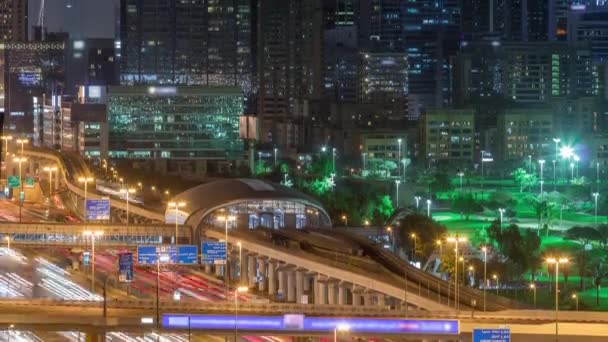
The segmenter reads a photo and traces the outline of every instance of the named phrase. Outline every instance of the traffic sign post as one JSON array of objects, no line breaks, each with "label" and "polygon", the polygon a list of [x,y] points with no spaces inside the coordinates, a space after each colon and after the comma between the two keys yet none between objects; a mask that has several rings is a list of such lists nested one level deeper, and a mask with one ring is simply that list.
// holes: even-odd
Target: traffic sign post
[{"label": "traffic sign post", "polygon": [[196,245],[178,245],[177,262],[178,264],[187,265],[192,265],[198,263],[198,249]]},{"label": "traffic sign post", "polygon": [[473,329],[473,342],[510,342],[510,329]]},{"label": "traffic sign post", "polygon": [[204,242],[201,244],[201,248],[202,258],[201,263],[205,264],[209,264],[222,265],[226,263],[226,242]]},{"label": "traffic sign post", "polygon": [[110,199],[87,199],[86,204],[86,215],[87,221],[106,221],[110,219]]},{"label": "traffic sign post", "polygon": [[18,176],[9,176],[8,179],[8,184],[9,188],[15,188],[20,187],[20,180]]},{"label": "traffic sign post", "polygon": [[119,268],[119,274],[118,276],[119,282],[131,282],[133,279],[133,254],[128,252],[124,253],[120,253],[118,258]]},{"label": "traffic sign post", "polygon": [[25,187],[28,188],[33,188],[35,185],[35,181],[33,177],[26,177],[25,180]]}]

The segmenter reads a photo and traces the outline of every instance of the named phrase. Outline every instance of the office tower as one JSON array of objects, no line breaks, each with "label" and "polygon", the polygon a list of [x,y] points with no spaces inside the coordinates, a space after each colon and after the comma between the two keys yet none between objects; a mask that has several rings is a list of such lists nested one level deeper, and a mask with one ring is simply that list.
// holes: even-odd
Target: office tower
[{"label": "office tower", "polygon": [[68,41],[66,45],[66,93],[72,95],[76,95],[81,85],[99,85],[101,86],[118,84],[118,66],[116,61],[114,43],[114,39],[74,39]]},{"label": "office tower", "polygon": [[28,0],[0,0],[0,40],[5,41],[27,41],[28,37],[27,31],[28,21]]},{"label": "office tower", "polygon": [[262,125],[261,140],[283,148],[294,148],[296,144],[297,128],[294,124],[301,116],[301,109],[307,100],[320,97],[322,90],[322,8],[320,0],[299,1],[295,0],[261,0],[257,9],[258,38],[257,69],[259,89],[258,104],[258,115]]},{"label": "office tower", "polygon": [[585,42],[589,43],[594,62],[601,63],[608,61],[608,7],[598,8],[590,8],[580,7],[572,11],[571,16],[571,29],[569,32],[569,41]]},{"label": "office tower", "polygon": [[223,86],[240,86],[247,95],[252,92],[252,43],[251,0],[201,0],[179,1],[153,0],[121,0],[120,53],[121,57],[120,80],[123,85],[138,84],[214,85]]}]

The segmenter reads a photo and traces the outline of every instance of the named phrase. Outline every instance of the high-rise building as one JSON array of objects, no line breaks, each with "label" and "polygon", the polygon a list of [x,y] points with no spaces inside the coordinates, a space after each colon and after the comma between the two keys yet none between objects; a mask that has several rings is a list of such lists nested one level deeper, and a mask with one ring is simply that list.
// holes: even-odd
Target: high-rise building
[{"label": "high-rise building", "polygon": [[434,109],[426,111],[422,118],[422,122],[420,126],[423,150],[423,154],[426,159],[430,161],[441,162],[453,162],[467,164],[473,162],[474,138],[474,127],[475,111],[470,109]]},{"label": "high-rise building", "polygon": [[531,106],[527,106],[527,108],[515,108],[507,109],[504,114],[499,115],[497,128],[498,144],[498,156],[502,161],[513,160],[520,160],[530,155],[534,158],[537,158],[549,155],[553,152],[554,144],[552,140],[554,136],[553,123],[554,119],[553,112],[550,107],[542,106],[537,107]]},{"label": "high-rise building", "polygon": [[80,85],[97,85],[102,86],[118,84],[118,66],[116,62],[114,43],[114,39],[76,39],[67,41],[66,48],[66,93],[73,95],[77,94]]},{"label": "high-rise building", "polygon": [[298,128],[291,123],[298,121],[301,116],[301,105],[307,99],[320,98],[323,89],[322,82],[322,54],[323,38],[322,21],[323,13],[320,0],[299,1],[295,0],[261,0],[257,9],[258,36],[257,69],[259,90],[258,103],[258,114],[261,124],[261,140],[285,149],[294,149],[298,143],[289,138],[299,136],[293,130]]},{"label": "high-rise building", "polygon": [[206,174],[208,164],[221,165],[243,160],[243,143],[239,135],[239,118],[243,113],[243,96],[239,87],[171,86],[110,86],[108,92],[109,157],[113,159],[129,159],[131,163],[140,163],[146,167],[160,172],[191,177],[200,177]]},{"label": "high-rise building", "polygon": [[28,0],[0,0],[0,40],[5,41],[17,41],[24,42],[28,40]]},{"label": "high-rise building", "polygon": [[178,1],[154,0],[121,0],[120,47],[121,58],[120,79],[122,85],[139,84],[156,84],[240,86],[247,96],[252,92],[253,59],[252,38],[252,0],[200,0]]},{"label": "high-rise building", "polygon": [[599,63],[604,63],[608,61],[608,7],[592,9],[586,9],[582,7],[571,12],[571,27],[568,38],[570,41],[585,42],[589,43],[594,62]]}]

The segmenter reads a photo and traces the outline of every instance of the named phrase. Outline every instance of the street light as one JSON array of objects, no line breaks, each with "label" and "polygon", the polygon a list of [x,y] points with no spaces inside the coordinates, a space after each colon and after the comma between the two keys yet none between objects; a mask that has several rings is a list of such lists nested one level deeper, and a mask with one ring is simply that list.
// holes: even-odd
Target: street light
[{"label": "street light", "polygon": [[559,297],[559,283],[558,279],[559,275],[559,264],[565,264],[570,261],[566,258],[547,258],[546,261],[549,264],[555,264],[555,327],[556,341],[558,338],[558,327]]},{"label": "street light", "polygon": [[536,308],[536,287],[534,283],[533,283],[529,285],[530,288],[533,292],[533,303],[535,310]]},{"label": "street light", "polygon": [[502,232],[503,222],[503,215],[505,211],[505,210],[506,209],[502,208],[497,209],[499,210],[500,216],[500,229]]},{"label": "street light", "polygon": [[85,215],[85,221],[87,221],[88,220],[87,216],[87,209],[86,205],[87,199],[87,187],[88,183],[92,182],[95,180],[91,177],[79,177],[77,182],[84,183],[84,198],[83,211]]},{"label": "street light", "polygon": [[278,149],[276,148],[274,148],[274,165],[276,168],[277,164],[277,155]]},{"label": "street light", "polygon": [[457,176],[458,175],[460,179],[460,189],[462,192],[463,186],[463,179],[464,173],[462,172],[458,172]]},{"label": "street light", "polygon": [[345,227],[348,226],[348,219],[346,215],[342,215],[342,217],[341,218],[344,223]]},{"label": "street light", "polygon": [[184,202],[169,202],[168,204],[168,208],[170,209],[174,209],[175,211],[175,243],[177,246],[178,242],[178,218],[179,208],[183,207],[187,204]]},{"label": "street light", "polygon": [[7,241],[7,247],[9,251],[11,248],[10,244],[11,240],[10,236],[6,235],[8,236],[5,236],[5,240]]},{"label": "street light", "polygon": [[397,139],[398,143],[398,165],[399,173],[398,171],[399,179],[401,179],[401,153],[402,139],[400,138]]},{"label": "street light", "polygon": [[552,160],[553,164],[553,177],[554,191],[556,191],[556,160],[554,159]]},{"label": "street light", "polygon": [[23,190],[22,171],[22,163],[28,160],[24,157],[15,157],[12,161],[18,163],[19,167],[19,181],[20,185],[19,204],[19,221],[21,224],[22,220],[22,195],[24,196]]},{"label": "street light", "polygon": [[137,191],[136,190],[132,188],[127,188],[129,189],[120,189],[120,193],[126,195],[126,217],[127,227],[129,224],[129,194],[133,194]]},{"label": "street light", "polygon": [[241,279],[242,277],[242,244],[239,240],[237,243],[237,245],[239,248],[239,280],[243,280]]},{"label": "street light", "polygon": [[225,223],[225,248],[226,252],[225,261],[225,270],[224,274],[226,285],[227,287],[228,281],[228,262],[229,264],[228,257],[228,224],[236,219],[236,217],[231,215],[227,215],[229,216],[219,216],[218,215],[217,220],[226,222]]},{"label": "street light", "polygon": [[572,299],[575,299],[576,303],[576,311],[579,311],[579,301],[578,297],[576,293],[573,293],[571,296]]},{"label": "street light", "polygon": [[413,247],[412,258],[415,263],[416,252],[417,248],[417,235],[415,233],[411,233],[410,236],[412,238],[413,242]]},{"label": "street light", "polygon": [[417,212],[419,208],[419,202],[421,199],[421,197],[419,196],[415,196],[414,198],[416,202],[416,208]]},{"label": "street light", "polygon": [[579,168],[578,167],[580,159],[581,158],[577,155],[576,154],[573,158],[575,163],[576,171],[576,178],[580,177],[579,176],[579,171],[578,173]]},{"label": "street light", "polygon": [[95,238],[103,236],[104,232],[102,231],[84,231],[83,234],[84,237],[91,237],[91,268],[92,272],[91,285],[91,292],[95,293],[94,292],[95,278]]},{"label": "street light", "polygon": [[483,295],[483,301],[484,313],[486,310],[486,301],[487,281],[487,247],[485,246],[481,248],[484,254],[484,276]]},{"label": "street light", "polygon": [[140,191],[143,191],[143,186],[142,182],[138,182],[137,185],[138,186]]},{"label": "street light", "polygon": [[570,164],[571,172],[571,182],[575,181],[574,180],[574,163],[571,162]]},{"label": "street light", "polygon": [[249,288],[245,286],[241,286],[236,288],[235,295],[235,314],[234,335],[234,341],[237,341],[238,339],[238,297],[240,293],[247,293]]},{"label": "street light", "polygon": [[493,274],[492,278],[496,280],[496,293],[498,296],[499,292],[499,278],[497,274]]},{"label": "street light", "polygon": [[399,186],[401,182],[401,180],[397,179],[399,180],[395,180],[396,188],[396,209],[400,208],[399,207]]},{"label": "street light", "polygon": [[57,171],[58,169],[56,166],[52,167],[46,166],[48,167],[44,167],[43,170],[44,171],[49,173],[49,196],[50,198],[53,189],[52,184],[52,173]]},{"label": "street light", "polygon": [[598,192],[594,192],[593,195],[595,203],[595,223],[597,226],[598,210],[598,198],[599,194]]},{"label": "street light", "polygon": [[430,213],[431,200],[429,199],[426,200],[427,206],[427,216],[429,217],[431,216]]},{"label": "street light", "polygon": [[332,148],[332,165],[334,173],[336,172],[336,148],[334,148],[336,147]]},{"label": "street light", "polygon": [[341,324],[343,323],[339,324],[338,324],[334,330],[334,342],[338,342],[337,341],[338,332],[342,333],[346,333],[350,331],[350,326],[346,324]]},{"label": "street light", "polygon": [[468,269],[471,274],[472,272],[473,282],[473,287],[475,287],[475,269],[471,264]]},{"label": "street light", "polygon": [[30,143],[28,139],[17,139],[16,142],[17,144],[21,144],[21,155],[23,158],[24,150],[24,144]]},{"label": "street light", "polygon": [[464,237],[459,237],[457,234],[456,236],[447,238],[447,242],[454,243],[455,245],[455,260],[454,258],[455,266],[455,302],[457,306],[457,310],[459,310],[459,302],[458,298],[459,294],[458,283],[458,265],[457,267],[458,259],[458,247],[459,243],[464,243],[468,240]]}]

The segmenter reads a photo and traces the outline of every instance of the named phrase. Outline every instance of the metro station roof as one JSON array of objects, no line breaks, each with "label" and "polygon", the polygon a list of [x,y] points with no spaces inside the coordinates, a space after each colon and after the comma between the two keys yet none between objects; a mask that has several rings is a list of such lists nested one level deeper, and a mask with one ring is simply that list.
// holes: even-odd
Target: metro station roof
[{"label": "metro station roof", "polygon": [[[273,183],[256,179],[246,179],[223,179],[199,185],[177,195],[173,200],[176,202],[185,202],[186,206],[178,210],[188,216],[185,223],[192,226],[196,226],[210,213],[215,210],[238,202],[258,200],[281,200],[290,201],[307,205],[319,210],[329,221],[329,216],[319,201],[312,197],[297,190]],[[172,209],[167,209],[167,214],[171,215],[170,210]]]}]

